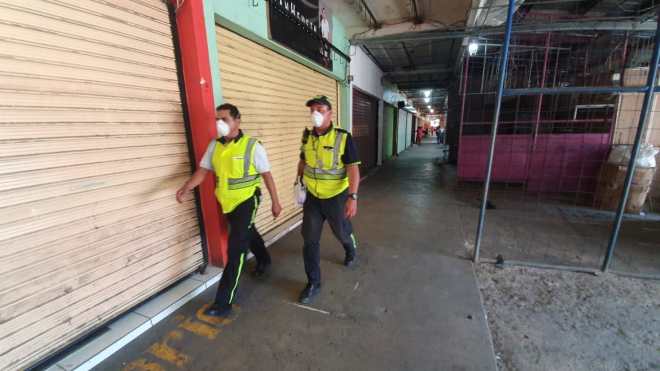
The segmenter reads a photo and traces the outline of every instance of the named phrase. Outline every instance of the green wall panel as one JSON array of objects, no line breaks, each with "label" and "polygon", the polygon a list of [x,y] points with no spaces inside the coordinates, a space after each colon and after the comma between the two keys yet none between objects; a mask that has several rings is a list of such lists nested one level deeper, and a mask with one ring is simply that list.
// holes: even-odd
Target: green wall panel
[{"label": "green wall panel", "polygon": [[390,159],[393,153],[394,135],[395,111],[394,107],[386,105],[384,109],[383,136],[383,159]]}]

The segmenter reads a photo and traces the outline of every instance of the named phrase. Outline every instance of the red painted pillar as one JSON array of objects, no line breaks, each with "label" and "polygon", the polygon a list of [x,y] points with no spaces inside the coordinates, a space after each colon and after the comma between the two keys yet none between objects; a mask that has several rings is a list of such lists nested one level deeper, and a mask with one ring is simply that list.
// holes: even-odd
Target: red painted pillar
[{"label": "red painted pillar", "polygon": [[[183,73],[185,85],[185,89],[194,156],[198,163],[201,159],[210,141],[216,137],[215,120],[215,110],[205,24],[203,0],[189,0],[184,2],[179,1],[180,5],[176,12],[176,21]],[[216,200],[214,193],[215,182],[212,176],[208,176],[206,180],[201,184],[199,191],[206,238],[208,244],[210,265],[223,266],[226,259],[227,227]],[[176,7],[177,0],[171,0],[172,4]]]}]

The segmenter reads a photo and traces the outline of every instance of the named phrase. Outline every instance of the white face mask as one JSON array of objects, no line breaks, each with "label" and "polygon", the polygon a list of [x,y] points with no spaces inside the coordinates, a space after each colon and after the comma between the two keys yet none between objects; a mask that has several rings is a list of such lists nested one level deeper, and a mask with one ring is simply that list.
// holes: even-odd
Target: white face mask
[{"label": "white face mask", "polygon": [[314,127],[319,128],[323,125],[324,121],[324,115],[317,111],[314,111],[311,115],[311,121]]},{"label": "white face mask", "polygon": [[221,119],[216,121],[216,125],[217,133],[218,137],[223,137],[229,134],[230,133],[230,129],[229,125],[223,120]]}]

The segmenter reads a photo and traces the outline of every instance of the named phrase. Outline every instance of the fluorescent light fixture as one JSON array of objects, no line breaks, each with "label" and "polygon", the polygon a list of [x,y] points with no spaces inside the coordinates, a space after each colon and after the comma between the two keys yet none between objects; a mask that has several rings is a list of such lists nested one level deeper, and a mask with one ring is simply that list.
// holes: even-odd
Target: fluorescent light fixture
[{"label": "fluorescent light fixture", "polygon": [[471,41],[468,46],[468,52],[470,56],[472,56],[476,54],[478,50],[479,45],[477,42],[473,41]]},{"label": "fluorescent light fixture", "polygon": [[424,93],[425,97],[428,97],[426,98],[430,97],[432,91],[430,90],[425,90]]}]

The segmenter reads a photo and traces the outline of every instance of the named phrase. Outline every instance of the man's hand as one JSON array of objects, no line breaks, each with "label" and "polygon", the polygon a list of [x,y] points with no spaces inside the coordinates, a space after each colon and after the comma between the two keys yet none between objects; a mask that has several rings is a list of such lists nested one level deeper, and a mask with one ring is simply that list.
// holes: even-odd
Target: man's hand
[{"label": "man's hand", "polygon": [[209,170],[201,167],[196,170],[192,176],[176,193],[176,198],[179,203],[182,203],[186,194],[201,184],[204,180]]},{"label": "man's hand", "polygon": [[179,203],[182,203],[184,198],[186,195],[190,190],[187,184],[184,184],[176,193],[176,198]]},{"label": "man's hand", "polygon": [[276,218],[281,214],[282,210],[282,208],[279,202],[274,202],[271,209],[273,217]]},{"label": "man's hand", "polygon": [[350,219],[354,217],[357,213],[357,201],[351,198],[349,198],[346,202],[345,206],[344,215],[346,219]]}]

